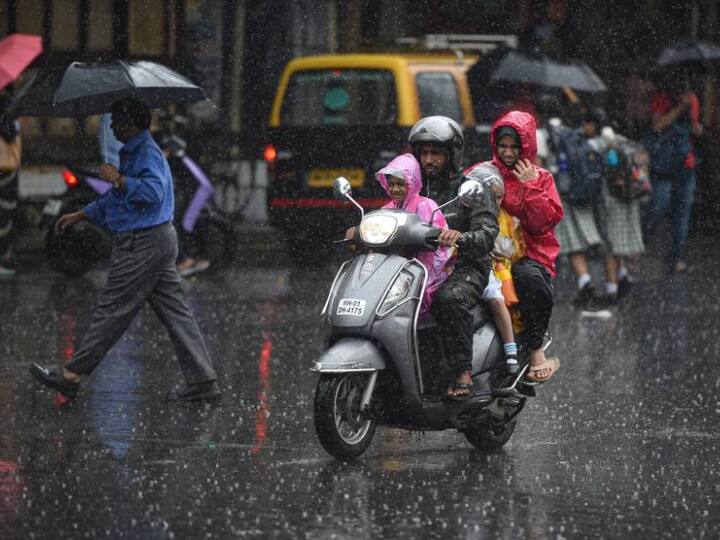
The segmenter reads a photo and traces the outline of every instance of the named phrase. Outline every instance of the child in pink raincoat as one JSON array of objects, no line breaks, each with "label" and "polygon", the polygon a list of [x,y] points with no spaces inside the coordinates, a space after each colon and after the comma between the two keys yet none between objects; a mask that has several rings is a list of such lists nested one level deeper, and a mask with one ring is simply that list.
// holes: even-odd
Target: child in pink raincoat
[{"label": "child in pink raincoat", "polygon": [[[412,154],[406,153],[396,157],[385,167],[376,173],[376,177],[392,200],[382,208],[398,208],[417,214],[424,222],[428,223],[433,212],[439,206],[431,199],[420,195],[422,180],[420,164]],[[421,251],[416,254],[416,258],[424,265],[428,272],[428,281],[421,305],[420,317],[424,317],[428,312],[434,293],[450,274],[452,250],[446,246],[441,246],[435,251]],[[443,229],[449,227],[441,211],[437,211],[433,218],[432,226]]]}]

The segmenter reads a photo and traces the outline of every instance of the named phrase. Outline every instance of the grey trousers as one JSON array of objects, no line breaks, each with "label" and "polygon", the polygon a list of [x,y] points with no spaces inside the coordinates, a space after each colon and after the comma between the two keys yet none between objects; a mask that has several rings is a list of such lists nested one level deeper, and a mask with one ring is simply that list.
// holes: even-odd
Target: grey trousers
[{"label": "grey trousers", "polygon": [[111,347],[120,339],[147,300],[168,331],[176,351],[182,371],[188,384],[212,381],[217,378],[198,326],[185,300],[180,277],[176,269],[176,261],[178,246],[176,231],[171,222],[145,230],[114,234],[110,268],[107,283],[99,296],[90,327],[70,362],[64,367],[69,371],[80,374],[89,374],[102,360]]}]

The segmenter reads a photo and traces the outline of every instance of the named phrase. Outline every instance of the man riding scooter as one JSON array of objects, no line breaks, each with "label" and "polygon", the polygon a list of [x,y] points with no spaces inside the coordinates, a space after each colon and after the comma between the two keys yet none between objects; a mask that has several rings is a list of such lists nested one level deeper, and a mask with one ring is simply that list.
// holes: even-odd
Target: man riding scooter
[{"label": "man riding scooter", "polygon": [[[473,394],[472,366],[473,324],[473,310],[482,300],[482,294],[488,282],[491,265],[490,255],[499,229],[497,217],[498,210],[496,201],[490,190],[486,190],[480,203],[471,208],[455,203],[443,209],[450,228],[443,231],[437,239],[441,244],[451,246],[461,242],[453,272],[440,288],[431,307],[431,311],[438,326],[453,379],[447,391],[447,397],[453,399],[466,399]],[[422,119],[413,126],[408,141],[412,148],[413,153],[421,164],[424,178],[430,197],[441,205],[454,198],[461,183],[466,179],[462,173],[464,141],[461,127],[452,119],[442,116],[431,116]]]}]

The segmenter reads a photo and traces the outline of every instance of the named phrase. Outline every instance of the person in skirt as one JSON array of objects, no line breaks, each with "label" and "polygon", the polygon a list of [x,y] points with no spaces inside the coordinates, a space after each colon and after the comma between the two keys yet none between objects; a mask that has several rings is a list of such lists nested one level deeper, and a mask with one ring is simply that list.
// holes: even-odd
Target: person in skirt
[{"label": "person in skirt", "polygon": [[[590,249],[602,246],[603,241],[596,223],[593,206],[587,207],[573,206],[563,200],[562,205],[565,211],[563,218],[555,229],[560,246],[559,256],[567,256],[577,281],[577,292],[572,303],[579,307],[593,307],[597,301],[598,296],[588,269],[587,256]],[[544,149],[545,155],[540,155],[543,165],[552,172],[557,172],[557,158],[549,145],[545,145]],[[549,125],[556,128],[563,124],[559,117],[553,117],[548,120]],[[594,136],[595,132],[589,135],[586,131],[586,136]]]},{"label": "person in skirt", "polygon": [[[615,304],[629,289],[632,279],[627,269],[636,265],[645,249],[642,234],[640,197],[630,199],[617,197],[611,193],[607,182],[603,182],[597,215],[601,233],[606,247],[605,264],[605,287],[604,294],[598,298],[600,304]],[[608,150],[628,140],[613,131],[611,127],[604,127],[601,135],[590,140],[590,142],[600,154],[607,155]]]}]

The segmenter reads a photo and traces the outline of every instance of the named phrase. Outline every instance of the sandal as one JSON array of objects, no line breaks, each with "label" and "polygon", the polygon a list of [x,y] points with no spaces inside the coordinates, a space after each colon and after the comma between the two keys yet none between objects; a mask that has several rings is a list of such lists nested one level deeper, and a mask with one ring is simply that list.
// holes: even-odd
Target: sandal
[{"label": "sandal", "polygon": [[[527,373],[524,378],[525,382],[533,384],[541,384],[546,382],[559,370],[560,362],[557,357],[550,357],[542,364],[535,366],[530,366]],[[550,370],[550,373],[544,377],[533,377],[532,374],[538,372],[544,371],[545,370]]]}]

